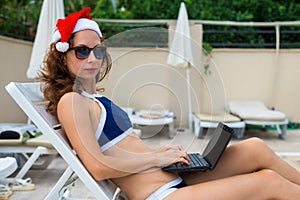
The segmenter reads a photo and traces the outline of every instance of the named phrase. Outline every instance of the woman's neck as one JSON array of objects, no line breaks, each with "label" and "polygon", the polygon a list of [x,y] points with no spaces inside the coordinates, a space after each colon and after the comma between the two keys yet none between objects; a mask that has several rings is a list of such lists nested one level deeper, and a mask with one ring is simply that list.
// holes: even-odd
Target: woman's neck
[{"label": "woman's neck", "polygon": [[88,93],[91,94],[95,94],[96,92],[96,87],[94,88],[90,88],[84,87],[83,90]]},{"label": "woman's neck", "polygon": [[82,88],[84,91],[90,94],[95,94],[96,92],[96,85],[95,81],[90,81],[80,80]]}]

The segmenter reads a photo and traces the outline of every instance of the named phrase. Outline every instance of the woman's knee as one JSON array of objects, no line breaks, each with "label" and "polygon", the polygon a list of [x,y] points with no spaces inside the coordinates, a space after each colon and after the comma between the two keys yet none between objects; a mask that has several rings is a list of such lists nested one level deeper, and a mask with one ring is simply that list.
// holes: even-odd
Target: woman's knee
[{"label": "woman's knee", "polygon": [[250,138],[245,140],[243,140],[239,142],[235,144],[237,145],[232,145],[235,147],[239,150],[246,150],[247,152],[251,152],[265,147],[265,143],[262,139],[254,137]]},{"label": "woman's knee", "polygon": [[264,170],[260,170],[259,173],[263,175],[266,180],[277,180],[280,176],[278,173],[270,169],[262,169]]},{"label": "woman's knee", "polygon": [[272,170],[268,169],[265,169],[258,172],[259,173],[260,173],[262,177],[261,178],[262,181],[265,181],[265,186],[269,186],[274,189],[276,188],[278,189],[283,188],[284,185],[286,185],[287,181],[280,175],[276,172]]},{"label": "woman's knee", "polygon": [[254,137],[250,138],[246,140],[244,140],[245,142],[254,147],[259,147],[267,145],[265,143],[265,142],[261,139],[257,137]]},{"label": "woman's knee", "polygon": [[249,139],[241,141],[240,144],[237,145],[237,151],[243,152],[242,154],[249,159],[256,163],[262,163],[269,162],[272,160],[267,160],[272,158],[270,149],[267,145],[263,140],[259,138],[254,137]]},{"label": "woman's knee", "polygon": [[243,141],[243,147],[247,150],[253,152],[253,153],[256,152],[259,154],[261,154],[267,149],[268,149],[267,145],[266,144],[262,139],[255,137]]}]

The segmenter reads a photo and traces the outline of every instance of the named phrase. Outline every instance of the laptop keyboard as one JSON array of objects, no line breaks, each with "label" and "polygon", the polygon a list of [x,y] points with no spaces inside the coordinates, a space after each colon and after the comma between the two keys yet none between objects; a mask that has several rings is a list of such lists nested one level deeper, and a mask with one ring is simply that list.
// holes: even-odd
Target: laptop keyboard
[{"label": "laptop keyboard", "polygon": [[202,167],[200,166],[208,167],[209,165],[205,159],[197,153],[191,153],[193,154],[188,154],[190,161],[190,166],[193,167]]},{"label": "laptop keyboard", "polygon": [[179,171],[183,171],[185,170],[190,171],[194,169],[196,171],[200,169],[208,169],[209,165],[205,159],[198,153],[190,153],[188,154],[190,161],[190,165],[187,165],[183,163],[175,163],[169,166],[169,168],[176,169],[182,169]]},{"label": "laptop keyboard", "polygon": [[218,123],[218,125],[213,134],[212,137],[209,142],[206,146],[204,151],[203,152],[204,157],[198,153],[196,153],[188,154],[190,161],[190,165],[186,165],[181,163],[176,163],[162,168],[162,170],[172,172],[178,172],[197,171],[201,171],[212,170],[214,169],[227,146],[233,133],[233,129],[221,123]]}]

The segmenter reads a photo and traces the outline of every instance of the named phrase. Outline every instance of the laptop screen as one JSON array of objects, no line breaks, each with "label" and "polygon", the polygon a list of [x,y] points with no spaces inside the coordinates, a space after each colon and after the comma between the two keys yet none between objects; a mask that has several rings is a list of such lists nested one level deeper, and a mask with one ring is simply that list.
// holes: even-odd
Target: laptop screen
[{"label": "laptop screen", "polygon": [[211,171],[215,167],[220,157],[227,146],[230,140],[234,130],[225,125],[221,123],[220,122],[214,132],[212,137],[208,144],[203,153],[203,157],[209,162],[211,166]]}]

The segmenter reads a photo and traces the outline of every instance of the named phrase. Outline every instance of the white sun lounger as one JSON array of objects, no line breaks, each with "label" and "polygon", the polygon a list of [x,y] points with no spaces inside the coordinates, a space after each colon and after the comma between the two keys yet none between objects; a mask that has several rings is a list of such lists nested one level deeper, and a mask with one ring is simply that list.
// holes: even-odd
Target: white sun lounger
[{"label": "white sun lounger", "polygon": [[21,169],[20,169],[15,177],[16,178],[20,179],[24,177],[29,170],[33,167],[36,169],[43,169],[47,168],[47,167],[56,156],[58,154],[49,141],[42,135],[35,138],[29,139],[28,140],[24,142],[20,142],[19,140],[0,140],[0,153],[9,154],[14,153],[22,155],[26,161],[21,167]]},{"label": "white sun lounger", "polygon": [[216,128],[218,124],[218,122],[222,122],[228,126],[234,129],[234,132],[237,138],[239,139],[243,138],[245,126],[245,123],[240,120],[239,118],[228,113],[211,114],[205,113],[193,113],[193,127],[194,133],[196,137],[201,138],[203,135],[203,129],[206,128]]},{"label": "white sun lounger", "polygon": [[116,199],[121,190],[117,188],[109,181],[96,182],[81,162],[71,147],[67,139],[56,118],[48,113],[47,113],[45,108],[46,102],[43,101],[43,95],[40,89],[40,83],[19,83],[11,82],[6,87],[6,89],[19,106],[51,143],[53,146],[66,162],[68,166],[64,173],[50,192],[44,199],[48,200],[59,199],[57,200],[66,199],[71,199],[68,195],[78,177],[98,200],[107,200]]},{"label": "white sun lounger", "polygon": [[138,126],[136,127],[143,126],[161,126],[168,125],[169,132],[168,135],[171,140],[175,135],[174,126],[174,113],[169,111],[170,110],[149,110],[143,109],[133,114],[135,115],[129,115],[130,118],[132,123],[133,123],[133,126]]},{"label": "white sun lounger", "polygon": [[3,158],[0,158],[0,179],[6,178],[7,177],[11,175],[17,168],[17,162],[15,158],[11,157],[7,157]]},{"label": "white sun lounger", "polygon": [[[29,132],[33,135],[36,134],[37,129],[35,125],[31,124],[11,123],[1,123],[0,126],[1,135],[0,144],[0,153],[5,155],[6,154],[17,154],[21,156],[25,162],[24,164],[20,163],[18,164],[23,164],[19,166],[20,169],[15,177],[19,179],[23,178],[29,170],[33,167],[36,169],[45,169],[58,154],[52,146],[50,142],[45,139],[43,135],[31,138],[25,132]],[[23,136],[27,135],[27,137]]]},{"label": "white sun lounger", "polygon": [[[230,101],[228,104],[228,108],[230,112],[232,114],[237,116],[242,119],[245,123],[247,126],[247,124],[252,125],[260,125],[265,127],[270,126],[276,126],[278,133],[280,138],[285,138],[288,121],[288,120],[283,112],[268,109],[263,102],[259,101]],[[281,124],[282,128],[279,128]]]}]

